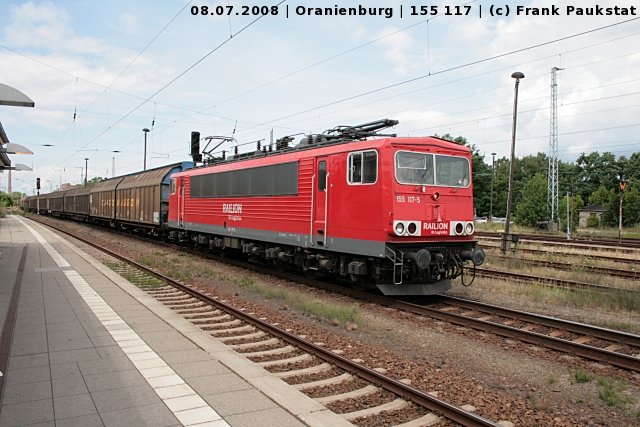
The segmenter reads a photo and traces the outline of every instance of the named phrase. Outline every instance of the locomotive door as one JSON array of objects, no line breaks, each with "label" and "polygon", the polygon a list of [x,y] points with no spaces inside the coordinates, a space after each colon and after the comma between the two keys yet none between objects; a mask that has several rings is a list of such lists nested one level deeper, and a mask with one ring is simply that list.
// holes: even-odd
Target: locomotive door
[{"label": "locomotive door", "polygon": [[183,227],[184,221],[184,192],[185,188],[184,183],[184,178],[180,177],[177,181],[178,181],[177,195],[178,201],[177,205],[178,207],[178,227]]},{"label": "locomotive door", "polygon": [[312,244],[316,244],[320,246],[327,246],[327,218],[328,206],[329,184],[330,174],[328,168],[328,157],[316,157],[313,194],[313,215],[311,235],[312,240]]}]

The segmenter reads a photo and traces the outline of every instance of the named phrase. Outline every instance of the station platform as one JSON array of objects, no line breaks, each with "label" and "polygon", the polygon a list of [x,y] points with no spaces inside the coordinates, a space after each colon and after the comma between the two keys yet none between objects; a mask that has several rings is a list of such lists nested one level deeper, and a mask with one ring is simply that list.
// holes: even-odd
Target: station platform
[{"label": "station platform", "polygon": [[18,216],[0,218],[0,421],[2,427],[28,425],[53,426],[341,426],[349,423],[199,329],[100,263],[80,248],[35,222]]}]

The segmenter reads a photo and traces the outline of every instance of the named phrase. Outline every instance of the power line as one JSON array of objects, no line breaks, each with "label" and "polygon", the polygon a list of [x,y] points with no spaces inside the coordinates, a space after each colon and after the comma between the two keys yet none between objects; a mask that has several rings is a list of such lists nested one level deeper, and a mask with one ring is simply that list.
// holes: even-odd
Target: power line
[{"label": "power line", "polygon": [[[260,15],[253,20],[236,32],[237,33],[231,35],[206,54],[184,70],[184,71],[178,74],[177,76],[161,87],[135,107],[123,116],[118,119],[114,124],[108,127],[84,145],[81,149],[83,149],[90,145],[101,137],[118,124],[127,118],[150,100],[163,91],[211,55],[224,46],[236,36],[242,33],[267,15]],[[282,0],[274,6],[279,6],[287,0]],[[63,161],[64,163],[76,154],[74,153]]]},{"label": "power line", "polygon": [[[477,77],[532,63],[555,57],[559,54],[555,54],[518,64],[514,64],[486,72],[476,74],[423,88],[414,90],[368,102],[333,111],[323,115],[325,116],[350,109],[354,109],[402,96],[409,94],[413,94],[419,91],[440,87]],[[425,106],[430,107],[452,101],[475,96],[507,86],[507,83],[493,88],[450,99],[437,102],[431,102]],[[617,59],[627,56],[638,54],[638,50],[630,53],[609,58],[589,62],[576,65],[570,67],[571,69],[580,68],[599,63]],[[546,95],[536,98],[525,98],[522,102],[529,102],[535,100],[548,98]],[[625,82],[620,83],[616,82],[608,85],[602,85],[591,89],[620,84],[624,84]],[[564,95],[590,89],[580,89],[569,92],[564,92]],[[532,77],[534,79],[544,77],[543,73]],[[389,114],[390,116],[406,110],[406,108]],[[588,46],[590,47],[607,42],[601,42]],[[477,110],[486,110],[486,106],[476,109]],[[620,40],[620,38],[607,41],[608,42]],[[503,104],[512,106],[512,102]],[[403,125],[411,122],[403,121]],[[632,35],[640,35],[640,33],[636,33]],[[628,81],[633,82],[640,79]],[[412,108],[420,108],[420,106],[414,107]],[[467,112],[475,110],[467,110]]]},{"label": "power line", "polygon": [[[203,112],[251,93],[276,83],[333,60],[373,44],[387,38],[421,25],[439,17],[444,16],[444,12],[442,12],[429,18],[416,23],[388,33],[359,45],[343,51],[321,60],[303,67],[299,69],[264,83],[221,101],[212,106],[204,108],[201,112]],[[476,2],[479,0],[472,0],[460,5],[465,6]]]},{"label": "power line", "polygon": [[640,16],[616,23],[607,25],[549,41],[514,50],[500,54],[448,68],[395,83],[347,97],[299,112],[291,114],[245,129],[245,131],[250,129],[304,114],[310,112],[355,99],[368,95],[408,84],[429,77],[450,72],[497,59],[518,53],[549,45],[613,27],[634,21],[640,19]]}]

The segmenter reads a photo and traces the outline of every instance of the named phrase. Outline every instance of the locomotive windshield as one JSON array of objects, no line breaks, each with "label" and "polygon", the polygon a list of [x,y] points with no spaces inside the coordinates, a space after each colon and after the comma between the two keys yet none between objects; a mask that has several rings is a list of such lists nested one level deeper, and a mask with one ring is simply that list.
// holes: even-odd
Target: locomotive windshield
[{"label": "locomotive windshield", "polygon": [[470,183],[469,163],[467,159],[463,157],[436,155],[425,153],[402,151],[396,152],[396,178],[398,182],[402,184],[433,185],[457,187],[467,187]]}]

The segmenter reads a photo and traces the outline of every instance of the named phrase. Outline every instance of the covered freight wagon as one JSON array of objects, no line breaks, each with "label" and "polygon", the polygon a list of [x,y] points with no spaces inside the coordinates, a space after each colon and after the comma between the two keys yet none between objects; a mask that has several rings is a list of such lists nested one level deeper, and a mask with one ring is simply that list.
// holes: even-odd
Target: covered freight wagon
[{"label": "covered freight wagon", "polygon": [[91,187],[81,187],[67,190],[64,195],[64,211],[65,215],[76,219],[85,220],[89,217],[90,213],[89,197],[90,195]]},{"label": "covered freight wagon", "polygon": [[113,221],[115,218],[115,193],[117,185],[123,180],[123,176],[101,181],[90,188],[89,202],[90,204],[90,214],[93,219],[99,221]]},{"label": "covered freight wagon", "polygon": [[192,162],[183,162],[124,176],[115,189],[115,218],[119,223],[136,225],[154,229],[163,227],[167,221],[170,178],[173,174],[193,167]]}]

